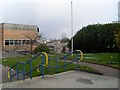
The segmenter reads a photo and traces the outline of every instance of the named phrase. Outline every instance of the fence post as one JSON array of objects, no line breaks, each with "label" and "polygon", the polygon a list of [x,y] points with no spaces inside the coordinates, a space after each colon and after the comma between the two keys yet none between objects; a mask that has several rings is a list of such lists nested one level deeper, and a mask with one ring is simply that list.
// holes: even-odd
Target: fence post
[{"label": "fence post", "polygon": [[64,71],[66,71],[66,55],[64,58]]},{"label": "fence post", "polygon": [[44,78],[44,68],[43,63],[41,66],[43,67],[41,68],[42,70],[41,69],[42,74],[42,78]]},{"label": "fence post", "polygon": [[42,56],[42,71],[41,69],[42,73],[42,78],[44,78],[44,60],[45,62],[44,58],[45,60],[43,53]]},{"label": "fence post", "polygon": [[58,71],[58,58],[56,58],[56,74]]},{"label": "fence post", "polygon": [[18,63],[17,66],[17,71],[16,69],[17,73],[17,80],[19,80],[19,74],[18,67]]},{"label": "fence post", "polygon": [[23,81],[25,81],[25,64],[22,65],[23,69],[22,67],[23,78]]},{"label": "fence post", "polygon": [[12,76],[11,78],[12,74],[11,76],[12,72],[10,67],[10,83],[12,80]]},{"label": "fence post", "polygon": [[48,60],[48,74],[50,71],[50,57]]},{"label": "fence post", "polygon": [[76,58],[76,70],[80,69],[79,68],[79,60],[78,62],[79,58],[77,56]]},{"label": "fence post", "polygon": [[32,79],[32,60],[30,63],[30,79]]}]

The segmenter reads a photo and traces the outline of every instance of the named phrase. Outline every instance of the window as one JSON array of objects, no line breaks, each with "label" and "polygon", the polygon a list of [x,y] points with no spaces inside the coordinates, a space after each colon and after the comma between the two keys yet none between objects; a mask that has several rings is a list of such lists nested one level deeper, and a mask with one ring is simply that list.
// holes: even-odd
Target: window
[{"label": "window", "polygon": [[25,28],[22,29],[25,30]]},{"label": "window", "polygon": [[20,44],[18,45],[27,44],[31,44],[31,41],[29,40],[5,40],[5,45],[17,45]]},{"label": "window", "polygon": [[39,28],[37,28],[37,32],[39,32]]},{"label": "window", "polygon": [[18,44],[22,44],[22,40],[18,40]]},{"label": "window", "polygon": [[11,39],[9,44],[12,45],[14,44],[14,41],[12,40]]},{"label": "window", "polygon": [[16,45],[20,44],[18,42],[18,40],[14,40],[14,44]]},{"label": "window", "polygon": [[26,44],[30,44],[30,40],[26,40]]},{"label": "window", "polygon": [[9,40],[5,40],[5,45],[9,45]]},{"label": "window", "polygon": [[20,30],[21,30],[21,28],[17,28]]},{"label": "window", "polygon": [[26,40],[23,40],[23,44],[26,44]]}]

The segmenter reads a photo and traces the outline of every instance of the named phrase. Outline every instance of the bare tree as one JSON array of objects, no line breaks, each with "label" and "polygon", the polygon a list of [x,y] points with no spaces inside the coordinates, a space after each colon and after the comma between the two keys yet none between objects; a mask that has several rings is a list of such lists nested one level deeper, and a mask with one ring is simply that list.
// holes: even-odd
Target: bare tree
[{"label": "bare tree", "polygon": [[41,38],[41,33],[39,36],[37,33],[36,37],[35,35],[33,39],[29,34],[24,34],[24,36],[28,38],[30,41],[30,51],[32,55],[33,46],[36,41],[36,40]]}]

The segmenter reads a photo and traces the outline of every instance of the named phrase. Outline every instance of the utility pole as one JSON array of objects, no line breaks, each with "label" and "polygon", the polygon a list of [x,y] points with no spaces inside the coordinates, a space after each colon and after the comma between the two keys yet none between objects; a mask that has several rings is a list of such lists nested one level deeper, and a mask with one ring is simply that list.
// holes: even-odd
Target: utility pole
[{"label": "utility pole", "polygon": [[2,23],[2,49],[1,47],[2,50],[1,51],[5,50],[4,49],[4,42],[5,44],[4,39],[4,23]]},{"label": "utility pole", "polygon": [[73,52],[73,12],[72,1],[71,4],[71,52]]}]

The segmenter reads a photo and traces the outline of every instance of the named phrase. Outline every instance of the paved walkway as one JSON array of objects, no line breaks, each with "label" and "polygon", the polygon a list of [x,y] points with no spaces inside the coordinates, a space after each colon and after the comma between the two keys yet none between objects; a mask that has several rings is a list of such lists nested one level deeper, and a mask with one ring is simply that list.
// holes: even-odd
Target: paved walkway
[{"label": "paved walkway", "polygon": [[[97,65],[98,64],[86,63],[86,62],[79,62],[80,65],[90,66],[89,67],[93,68],[99,71],[100,72],[105,76],[117,77],[118,78],[118,74],[120,74],[120,70],[117,69],[116,68],[111,68],[111,67],[103,66],[103,65]],[[118,73],[119,72],[119,73]]]},{"label": "paved walkway", "polygon": [[0,85],[2,82],[2,65],[0,63]]},{"label": "paved walkway", "polygon": [[118,79],[116,78],[111,77],[107,76],[96,75],[94,74],[78,71],[69,71],[67,72],[66,72],[54,75],[45,75],[45,78],[37,77],[36,76],[33,80],[27,79],[26,81],[22,81],[12,82],[6,83],[1,86],[4,88],[118,88]]},{"label": "paved walkway", "polygon": [[0,90],[2,89],[2,84],[1,86],[2,82],[2,65],[0,63]]},{"label": "paved walkway", "polygon": [[[21,53],[10,51],[12,52],[7,52],[3,51],[2,54],[2,58],[6,58],[19,56],[23,56],[23,54],[19,54]],[[1,52],[0,51],[0,53],[1,53]]]},{"label": "paved walkway", "polygon": [[[5,83],[10,82],[9,78],[8,77],[8,72],[9,68],[4,66],[0,64],[0,69],[1,67],[0,72],[0,81],[1,83]],[[12,81],[17,81],[16,77],[14,77],[13,76]],[[22,75],[20,73],[19,75],[19,79],[21,80],[22,79]],[[12,71],[12,73],[17,73],[14,71]],[[27,78],[27,77],[26,76],[26,78]]]}]

